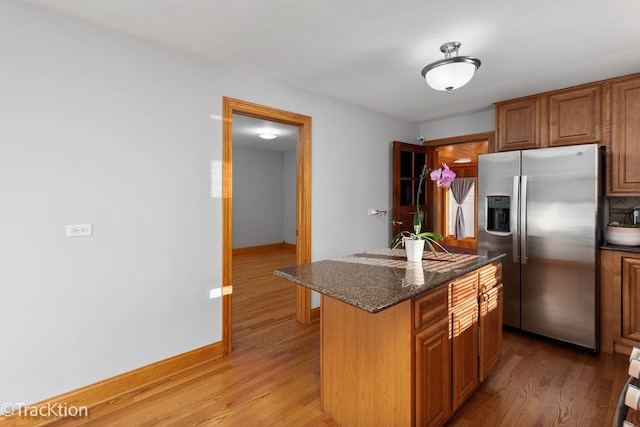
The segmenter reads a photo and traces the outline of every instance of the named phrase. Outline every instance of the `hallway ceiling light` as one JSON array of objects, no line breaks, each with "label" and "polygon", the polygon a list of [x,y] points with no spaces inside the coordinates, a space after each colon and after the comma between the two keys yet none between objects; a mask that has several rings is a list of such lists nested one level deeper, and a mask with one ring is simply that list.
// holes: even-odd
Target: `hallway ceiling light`
[{"label": "hallway ceiling light", "polygon": [[[434,62],[423,68],[422,74],[429,86],[436,90],[450,92],[463,86],[471,80],[475,72],[480,67],[481,62],[478,58],[465,56],[458,56],[458,50],[462,44],[454,41],[443,44],[439,49],[445,54],[445,58]],[[456,56],[451,55],[455,52]]]},{"label": "hallway ceiling light", "polygon": [[461,163],[470,163],[472,161],[471,158],[467,157],[461,157],[463,158],[459,158],[455,160],[454,159],[454,163],[460,164]]},{"label": "hallway ceiling light", "polygon": [[260,133],[258,136],[263,139],[267,139],[268,140],[278,138],[276,137],[278,136],[271,132],[263,132],[265,133]]}]

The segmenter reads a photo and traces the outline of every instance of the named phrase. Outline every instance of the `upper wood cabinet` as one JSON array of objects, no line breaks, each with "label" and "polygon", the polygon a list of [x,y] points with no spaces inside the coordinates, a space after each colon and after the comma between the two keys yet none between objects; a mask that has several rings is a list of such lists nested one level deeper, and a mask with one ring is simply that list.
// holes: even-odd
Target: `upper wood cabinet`
[{"label": "upper wood cabinet", "polygon": [[597,142],[607,147],[606,165],[607,181],[607,195],[630,196],[640,196],[640,170],[637,166],[640,162],[640,73],[625,76],[501,102],[495,103],[496,151],[503,151],[540,148]]},{"label": "upper wood cabinet", "polygon": [[595,84],[548,93],[548,116],[549,146],[558,146],[598,142],[602,142],[602,84]]},{"label": "upper wood cabinet", "polygon": [[504,151],[536,148],[540,147],[541,114],[541,96],[533,96],[515,100],[496,103],[496,129],[497,151]]},{"label": "upper wood cabinet", "polygon": [[640,150],[640,73],[636,75],[615,79],[610,82],[611,102],[611,145],[608,155],[611,167],[608,193],[618,195],[640,195]]},{"label": "upper wood cabinet", "polygon": [[603,141],[603,83],[595,83],[502,102],[496,103],[496,135],[498,151],[516,150],[599,142]]}]

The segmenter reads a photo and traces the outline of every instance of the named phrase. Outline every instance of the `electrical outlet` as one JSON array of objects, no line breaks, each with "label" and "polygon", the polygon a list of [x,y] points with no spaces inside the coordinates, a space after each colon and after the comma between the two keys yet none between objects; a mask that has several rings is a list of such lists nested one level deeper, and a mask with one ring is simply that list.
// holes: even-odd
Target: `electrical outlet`
[{"label": "electrical outlet", "polygon": [[92,224],[77,224],[73,225],[67,225],[66,232],[66,237],[76,237],[91,236],[93,235]]}]

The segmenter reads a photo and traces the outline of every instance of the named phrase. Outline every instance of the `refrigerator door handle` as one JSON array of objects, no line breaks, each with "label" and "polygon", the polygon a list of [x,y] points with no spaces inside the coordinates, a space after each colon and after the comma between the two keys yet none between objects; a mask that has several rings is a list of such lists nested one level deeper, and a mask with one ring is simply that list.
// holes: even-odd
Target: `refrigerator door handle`
[{"label": "refrigerator door handle", "polygon": [[521,178],[521,210],[520,235],[521,233],[520,239],[521,249],[520,247],[521,260],[521,264],[527,264],[527,178],[529,177],[523,175]]},{"label": "refrigerator door handle", "polygon": [[518,264],[519,262],[519,254],[518,237],[519,233],[518,220],[518,205],[520,185],[520,176],[513,176],[513,188],[511,200],[510,215],[510,219],[509,219],[511,226],[512,241],[513,263]]}]

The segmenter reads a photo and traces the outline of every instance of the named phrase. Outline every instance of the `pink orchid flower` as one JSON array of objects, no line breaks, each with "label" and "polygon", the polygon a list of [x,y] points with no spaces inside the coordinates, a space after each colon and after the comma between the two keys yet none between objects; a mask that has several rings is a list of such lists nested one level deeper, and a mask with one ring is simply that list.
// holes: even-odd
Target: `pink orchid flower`
[{"label": "pink orchid flower", "polygon": [[435,170],[431,172],[430,177],[432,181],[436,181],[437,187],[450,187],[451,183],[452,183],[456,176],[455,172],[451,171],[447,165],[443,162],[443,167]]}]

